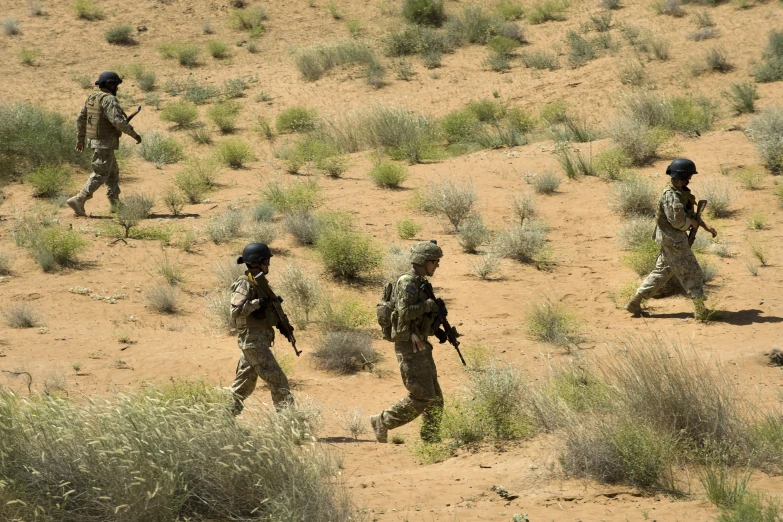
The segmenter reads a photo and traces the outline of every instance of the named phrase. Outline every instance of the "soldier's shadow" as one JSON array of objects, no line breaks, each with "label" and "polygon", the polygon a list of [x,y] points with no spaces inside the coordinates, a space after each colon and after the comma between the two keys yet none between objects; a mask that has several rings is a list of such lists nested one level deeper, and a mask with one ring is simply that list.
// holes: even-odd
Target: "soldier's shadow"
[{"label": "soldier's shadow", "polygon": [[337,436],[333,437],[320,437],[318,442],[331,443],[373,443],[377,441],[373,440],[355,439],[351,437],[344,437]]},{"label": "soldier's shadow", "polygon": [[[709,322],[724,323],[738,326],[742,326],[765,323],[778,323],[783,322],[783,318],[775,316],[762,316],[763,311],[756,309],[747,309],[749,310],[729,311],[721,310],[715,311],[713,315],[710,317]],[[658,314],[652,313],[648,316],[654,318],[669,318],[684,319],[693,317],[693,313],[683,312]]]}]

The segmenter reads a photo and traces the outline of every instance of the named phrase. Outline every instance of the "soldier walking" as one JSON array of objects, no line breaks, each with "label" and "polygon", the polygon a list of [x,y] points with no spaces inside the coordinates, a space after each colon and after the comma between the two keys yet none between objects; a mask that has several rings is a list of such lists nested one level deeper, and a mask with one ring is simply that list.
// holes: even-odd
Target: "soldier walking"
[{"label": "soldier walking", "polygon": [[269,271],[270,260],[273,255],[267,245],[262,243],[250,243],[243,249],[242,256],[237,259],[237,264],[245,264],[248,270],[231,285],[231,317],[236,323],[238,334],[238,343],[241,353],[236,372],[236,376],[231,388],[234,394],[233,412],[236,416],[243,410],[243,402],[254,390],[259,377],[269,386],[275,408],[279,410],[295,402],[290,390],[288,380],[271,351],[275,336],[274,327],[278,325],[279,318],[269,298],[259,286],[267,287],[265,276]]},{"label": "soldier walking", "polygon": [[442,249],[434,242],[422,241],[412,247],[410,258],[412,269],[398,278],[392,289],[393,304],[391,338],[394,342],[396,356],[403,382],[408,392],[407,396],[378,415],[373,415],[370,420],[378,442],[387,443],[388,431],[409,423],[421,415],[423,419],[420,435],[424,442],[440,442],[440,424],[444,402],[432,353],[433,348],[427,338],[433,335],[434,312],[438,306],[435,300],[429,298],[422,288],[428,277],[433,276],[443,255]]},{"label": "soldier walking", "polygon": [[77,138],[76,151],[83,152],[86,138],[88,147],[93,149],[92,167],[93,172],[79,193],[66,201],[77,216],[86,216],[84,204],[102,184],[106,184],[108,198],[113,211],[119,202],[119,171],[114,151],[119,148],[119,138],[122,133],[128,134],[139,144],[142,140],[129,123],[116,97],[118,86],[123,81],[116,73],[108,71],[101,73],[96,83],[100,90],[91,94],[86,101],[77,118]]},{"label": "soldier walking", "polygon": [[718,232],[700,218],[697,219],[695,210],[696,200],[688,187],[691,177],[698,173],[693,161],[683,158],[677,158],[668,166],[666,172],[671,178],[670,184],[666,186],[660,197],[656,213],[656,228],[653,234],[653,239],[662,246],[654,269],[643,282],[625,308],[636,317],[642,314],[641,300],[655,296],[674,275],[693,301],[695,319],[705,320],[709,312],[704,305],[703,274],[689,243],[687,231],[701,226],[715,237]]}]

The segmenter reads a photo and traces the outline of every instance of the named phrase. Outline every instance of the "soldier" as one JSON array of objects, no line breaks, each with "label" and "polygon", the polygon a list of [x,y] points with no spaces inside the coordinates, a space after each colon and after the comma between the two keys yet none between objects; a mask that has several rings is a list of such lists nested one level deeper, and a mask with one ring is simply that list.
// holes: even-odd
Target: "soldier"
[{"label": "soldier", "polygon": [[378,442],[387,443],[388,430],[405,425],[422,414],[423,420],[420,435],[424,442],[438,442],[443,405],[443,397],[437,378],[437,372],[432,353],[433,346],[426,339],[433,334],[433,313],[437,308],[437,303],[425,294],[422,288],[425,278],[433,276],[443,255],[442,249],[434,242],[422,241],[412,247],[410,258],[412,269],[399,277],[393,287],[392,338],[395,343],[395,352],[404,385],[408,391],[408,395],[396,404],[370,419]]},{"label": "soldier", "polygon": [[696,200],[688,188],[691,177],[697,173],[696,167],[693,161],[683,158],[677,158],[669,165],[666,172],[671,178],[671,183],[666,186],[660,197],[656,214],[656,228],[653,234],[653,239],[662,246],[654,270],[649,274],[625,308],[636,317],[642,315],[641,300],[654,297],[674,275],[683,288],[690,296],[694,304],[694,317],[700,320],[706,319],[708,312],[704,304],[703,273],[689,245],[687,231],[701,226],[715,237],[718,232],[701,219],[696,220],[695,209]]},{"label": "soldier", "polygon": [[101,90],[91,93],[77,117],[77,138],[76,151],[83,152],[86,138],[88,147],[94,149],[92,161],[93,172],[79,193],[75,196],[67,200],[67,204],[71,207],[77,216],[86,216],[84,204],[104,182],[107,186],[107,195],[113,211],[119,202],[119,171],[114,151],[119,148],[119,138],[123,132],[134,138],[138,145],[142,140],[129,123],[116,97],[118,86],[123,81],[115,72],[102,72],[95,83]]},{"label": "soldier", "polygon": [[270,260],[273,255],[267,245],[262,243],[250,243],[243,249],[242,256],[237,259],[237,264],[246,264],[247,272],[233,283],[231,289],[231,317],[236,323],[239,347],[242,352],[237,366],[235,379],[231,387],[234,394],[234,412],[237,416],[243,410],[243,401],[254,391],[258,376],[270,387],[274,407],[278,410],[294,402],[287,378],[274,357],[270,349],[275,337],[274,327],[278,324],[279,319],[269,299],[259,286],[259,282],[265,282],[265,276],[269,271]]}]

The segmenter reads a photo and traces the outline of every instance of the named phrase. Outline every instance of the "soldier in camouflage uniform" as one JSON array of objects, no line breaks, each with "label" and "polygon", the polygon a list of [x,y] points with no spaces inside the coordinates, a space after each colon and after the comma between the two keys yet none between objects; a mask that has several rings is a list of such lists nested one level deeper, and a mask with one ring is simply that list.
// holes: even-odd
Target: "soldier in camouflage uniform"
[{"label": "soldier in camouflage uniform", "polygon": [[674,160],[667,169],[666,173],[671,176],[671,182],[664,190],[659,200],[656,215],[656,228],[653,234],[653,239],[662,246],[654,270],[649,274],[625,308],[637,317],[642,314],[641,301],[656,295],[674,275],[683,288],[693,300],[696,319],[705,319],[708,313],[704,305],[703,273],[689,245],[687,231],[701,226],[715,237],[718,233],[702,219],[696,219],[695,210],[696,199],[687,187],[692,176],[697,173],[696,166],[691,160],[680,158]]},{"label": "soldier in camouflage uniform", "polygon": [[91,94],[79,114],[77,120],[77,138],[76,151],[83,152],[86,138],[88,147],[93,149],[92,167],[93,172],[79,193],[75,196],[67,200],[67,204],[73,209],[77,216],[86,216],[84,206],[86,201],[92,198],[92,194],[103,184],[107,184],[107,195],[113,210],[118,203],[120,191],[119,184],[119,171],[114,151],[119,148],[119,138],[124,132],[140,143],[142,139],[129,123],[116,97],[118,86],[123,81],[115,72],[103,72],[96,82],[100,90]]},{"label": "soldier in camouflage uniform", "polygon": [[437,304],[433,299],[429,299],[422,289],[425,278],[433,276],[443,255],[442,249],[434,242],[422,241],[412,247],[410,257],[412,269],[399,277],[393,287],[392,338],[395,342],[395,354],[408,395],[378,415],[372,416],[370,420],[378,442],[387,443],[388,430],[405,425],[421,415],[423,419],[420,435],[424,442],[438,442],[443,405],[443,395],[438,382],[437,372],[432,353],[433,346],[427,340],[433,333],[433,312],[437,310]]},{"label": "soldier in camouflage uniform", "polygon": [[287,378],[274,357],[270,348],[274,344],[275,333],[273,328],[278,324],[279,319],[268,298],[258,285],[259,280],[264,279],[269,270],[270,259],[273,255],[267,245],[262,243],[251,243],[246,246],[237,261],[238,265],[244,263],[248,269],[245,275],[237,279],[231,286],[231,317],[236,323],[238,334],[238,345],[242,352],[237,366],[235,379],[231,387],[234,394],[234,413],[238,415],[243,410],[243,401],[255,390],[258,376],[270,387],[274,407],[278,410],[294,402]]}]

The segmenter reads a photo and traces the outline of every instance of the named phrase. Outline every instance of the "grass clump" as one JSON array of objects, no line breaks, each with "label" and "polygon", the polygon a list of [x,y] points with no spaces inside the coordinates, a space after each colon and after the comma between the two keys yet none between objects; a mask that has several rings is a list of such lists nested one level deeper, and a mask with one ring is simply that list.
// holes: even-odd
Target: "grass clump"
[{"label": "grass clump", "polygon": [[709,201],[706,211],[709,216],[717,218],[728,217],[732,213],[731,209],[732,197],[728,184],[712,180],[706,180],[702,186],[701,190],[703,197]]},{"label": "grass clump", "polygon": [[654,2],[652,6],[653,10],[659,15],[666,15],[678,18],[685,16],[686,12],[682,8],[682,4],[681,0],[659,0]]},{"label": "grass clump", "polygon": [[308,81],[317,81],[335,67],[354,64],[367,65],[378,62],[371,48],[364,42],[351,39],[327,44],[318,45],[306,48],[298,52],[295,57],[296,66],[304,79]]},{"label": "grass clump", "polygon": [[326,226],[316,243],[316,248],[326,268],[332,275],[342,278],[355,278],[370,272],[379,266],[382,258],[382,253],[370,236],[338,226]]},{"label": "grass clump", "polygon": [[251,37],[259,36],[263,34],[265,30],[264,23],[268,18],[265,8],[261,5],[251,9],[236,9],[232,10],[229,16],[229,23],[234,29],[243,30],[250,32]]},{"label": "grass clump", "polygon": [[673,136],[670,130],[659,127],[653,127],[643,121],[639,121],[627,116],[623,116],[611,122],[609,128],[609,134],[619,150],[624,156],[630,159],[633,165],[645,165],[658,156],[658,149]]},{"label": "grass clump", "polygon": [[171,213],[175,217],[181,214],[184,207],[188,200],[183,193],[171,187],[163,194],[162,201],[166,207]]},{"label": "grass clump", "polygon": [[13,36],[20,35],[21,31],[18,20],[11,18],[4,18],[2,22],[3,28],[3,33],[7,36]]},{"label": "grass clump", "polygon": [[544,0],[533,5],[527,12],[527,19],[529,23],[534,25],[544,23],[550,21],[563,21],[567,19],[565,12],[570,4],[565,0]]},{"label": "grass clump", "polygon": [[171,315],[179,313],[180,309],[179,300],[180,302],[179,291],[175,288],[168,284],[158,284],[147,290],[145,295],[148,306],[154,311],[158,313]]},{"label": "grass clump", "polygon": [[12,226],[11,231],[16,244],[29,250],[37,264],[46,272],[53,272],[61,267],[76,265],[76,256],[87,248],[88,244],[77,231],[63,228],[53,225],[53,216],[48,216],[40,212],[38,215],[28,215]]},{"label": "grass clump", "polygon": [[761,188],[764,178],[764,172],[758,169],[750,167],[745,167],[738,170],[736,177],[738,182],[747,190],[757,190]]},{"label": "grass clump", "polygon": [[614,196],[612,202],[612,208],[623,216],[651,216],[655,214],[657,199],[657,194],[653,185],[647,180],[639,176],[630,176],[625,179],[618,182],[614,190]]},{"label": "grass clump", "polygon": [[8,327],[17,329],[28,328],[32,328],[38,326],[41,322],[40,315],[28,302],[21,302],[19,303],[13,303],[5,307],[2,312],[4,321]]},{"label": "grass clump", "polygon": [[299,212],[308,212],[318,208],[322,202],[322,197],[319,186],[314,179],[301,182],[290,183],[287,187],[280,181],[275,179],[269,182],[263,192],[264,201],[270,204],[279,212],[285,214]]},{"label": "grass clump", "polygon": [[625,220],[618,233],[618,241],[621,249],[628,251],[633,250],[647,243],[651,239],[655,226],[655,222],[651,217],[639,216],[635,216]]},{"label": "grass clump", "polygon": [[323,229],[323,223],[316,215],[309,211],[293,211],[285,214],[283,223],[286,230],[293,235],[300,244],[306,246],[315,244],[319,237]]},{"label": "grass clump", "polygon": [[6,276],[11,275],[12,271],[12,267],[14,262],[14,257],[4,252],[0,251],[0,276]]},{"label": "grass clump", "polygon": [[596,58],[597,54],[594,45],[583,37],[574,31],[568,31],[566,39],[568,47],[568,63],[571,68],[577,68],[583,66],[588,62]]},{"label": "grass clump", "polygon": [[73,9],[77,17],[81,19],[91,21],[103,19],[104,15],[103,10],[97,6],[93,0],[76,0],[73,5]]},{"label": "grass clump", "polygon": [[778,81],[783,80],[783,30],[774,30],[773,28],[770,32],[767,44],[762,54],[762,62],[756,65],[754,73],[755,80],[761,83]]},{"label": "grass clump", "polygon": [[372,168],[368,175],[375,185],[384,188],[398,188],[408,177],[408,169],[403,165],[388,161],[381,161]]},{"label": "grass clump", "polygon": [[230,56],[229,48],[228,45],[221,41],[217,40],[212,40],[207,43],[207,50],[212,57],[216,59],[221,60],[226,58]]},{"label": "grass clump", "polygon": [[724,92],[724,96],[728,99],[736,115],[747,113],[751,113],[755,112],[755,101],[760,98],[755,85],[749,82],[739,83],[733,82],[730,86],[730,91]]},{"label": "grass clump", "polygon": [[393,159],[406,160],[412,164],[438,157],[435,127],[430,120],[423,116],[400,108],[377,106],[364,114],[362,132],[367,143],[373,147],[386,149]]},{"label": "grass clump", "polygon": [[579,342],[579,323],[573,315],[564,305],[552,302],[549,298],[541,304],[536,304],[531,307],[526,318],[526,327],[529,335],[536,340],[562,347],[569,346]]},{"label": "grass clump", "polygon": [[401,239],[411,239],[415,237],[422,230],[421,226],[412,220],[408,219],[404,219],[397,222],[396,228],[398,235]]},{"label": "grass clump", "polygon": [[171,137],[163,133],[153,131],[144,137],[143,141],[139,147],[139,155],[145,160],[153,163],[159,168],[163,165],[176,163],[183,159],[184,155],[183,150],[181,145]]},{"label": "grass clump", "polygon": [[143,220],[149,218],[154,204],[154,200],[148,196],[143,194],[131,194],[124,197],[117,208],[116,213],[115,220],[124,230],[125,238],[129,237],[131,229],[136,226]]},{"label": "grass clump", "polygon": [[206,232],[212,242],[218,244],[227,242],[241,235],[242,227],[244,222],[245,216],[240,210],[230,209],[222,213],[212,217],[206,225]]},{"label": "grass clump", "polygon": [[442,0],[404,0],[402,8],[402,15],[408,22],[419,25],[440,27],[446,19],[446,15]]},{"label": "grass clump", "polygon": [[660,252],[660,246],[649,237],[641,241],[631,249],[629,253],[624,256],[622,260],[623,265],[628,267],[638,275],[643,277],[648,275],[654,268],[656,264],[657,258]]},{"label": "grass clump", "polygon": [[284,269],[280,271],[277,285],[280,295],[285,297],[286,302],[290,303],[289,309],[292,314],[294,323],[301,328],[305,328],[311,320],[313,314],[321,303],[323,296],[323,290],[317,279],[311,274],[303,270],[297,265],[290,263]]},{"label": "grass clump", "polygon": [[210,120],[217,126],[221,133],[226,134],[236,131],[236,123],[238,119],[241,106],[236,102],[232,100],[228,100],[214,105],[208,109],[207,114]]},{"label": "grass clump", "polygon": [[432,211],[445,217],[451,224],[455,230],[459,230],[462,222],[472,213],[472,209],[477,197],[472,183],[460,183],[450,180],[444,180],[428,186],[426,195],[427,205]]},{"label": "grass clump", "polygon": [[760,112],[748,122],[746,133],[755,146],[763,165],[769,170],[775,173],[783,172],[783,110],[778,106],[772,106]]},{"label": "grass clump", "polygon": [[541,174],[532,174],[528,177],[528,181],[532,186],[536,194],[541,194],[550,195],[555,193],[559,187],[562,179],[555,173],[550,171],[547,171]]},{"label": "grass clump", "polygon": [[619,149],[609,149],[598,154],[594,157],[592,163],[595,173],[604,179],[611,180],[619,180],[623,178],[627,175],[628,170],[632,165],[632,160]]},{"label": "grass clump", "polygon": [[492,246],[492,251],[501,257],[509,258],[524,263],[541,264],[547,261],[546,240],[547,228],[541,221],[530,220],[523,225],[514,225],[508,230],[498,233]]},{"label": "grass clump", "polygon": [[484,226],[483,221],[479,215],[474,214],[468,217],[464,222],[459,230],[458,235],[459,242],[465,252],[472,253],[476,253],[478,248],[489,240],[491,236],[490,231]]},{"label": "grass clump", "polygon": [[298,106],[294,106],[284,110],[279,114],[276,120],[276,128],[279,133],[293,133],[306,132],[314,130],[318,122],[318,115],[316,110]]},{"label": "grass clump", "polygon": [[556,54],[546,51],[538,50],[528,53],[522,53],[520,58],[523,64],[528,68],[539,70],[555,70],[559,68],[559,62]]},{"label": "grass clump", "polygon": [[194,103],[186,100],[180,100],[167,103],[161,112],[160,117],[162,120],[174,123],[181,129],[191,126],[198,117],[198,109]]},{"label": "grass clump", "polygon": [[177,173],[174,182],[175,186],[180,189],[190,203],[196,204],[201,202],[209,191],[217,185],[217,178],[219,174],[219,165],[214,161],[192,161],[184,169]]},{"label": "grass clump", "polygon": [[521,193],[511,197],[511,207],[518,224],[523,225],[526,221],[530,220],[537,215],[535,200],[532,194]]},{"label": "grass clump", "polygon": [[247,143],[237,138],[233,138],[224,141],[218,147],[216,154],[216,158],[225,165],[233,169],[238,169],[243,167],[247,162],[256,160],[256,157]]},{"label": "grass clump", "polygon": [[707,52],[705,59],[707,69],[713,71],[721,73],[727,73],[733,70],[734,66],[728,61],[728,53],[724,48],[716,47]]},{"label": "grass clump", "polygon": [[105,34],[106,41],[110,44],[117,45],[123,45],[127,46],[134,45],[137,44],[132,35],[133,31],[132,26],[121,24],[110,27]]},{"label": "grass clump", "polygon": [[316,358],[316,368],[341,375],[350,375],[365,369],[370,370],[382,360],[382,355],[374,349],[371,335],[365,332],[349,331],[328,332],[321,336],[312,355]]},{"label": "grass clump", "polygon": [[52,165],[43,165],[27,176],[26,180],[33,188],[33,196],[51,198],[65,193],[71,185],[71,178],[68,169],[63,165],[56,166]]},{"label": "grass clump", "polygon": [[180,65],[190,68],[196,67],[200,64],[199,59],[200,51],[199,47],[193,44],[173,43],[159,45],[158,49],[164,58],[172,59],[176,59]]}]

